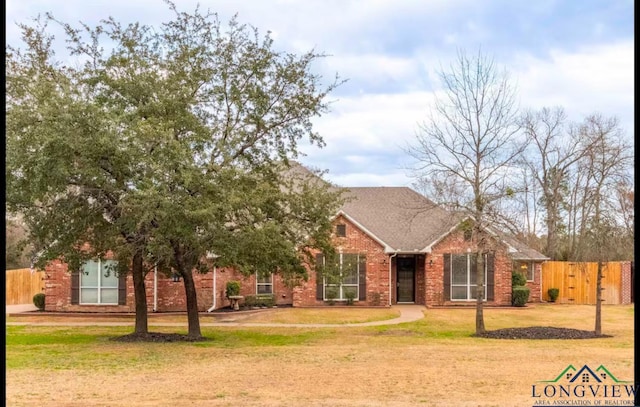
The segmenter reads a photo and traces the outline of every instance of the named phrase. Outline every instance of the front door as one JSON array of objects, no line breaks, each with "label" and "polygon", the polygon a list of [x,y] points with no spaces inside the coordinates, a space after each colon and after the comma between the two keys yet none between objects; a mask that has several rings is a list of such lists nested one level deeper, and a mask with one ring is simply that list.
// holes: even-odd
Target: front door
[{"label": "front door", "polygon": [[397,303],[411,303],[415,301],[414,283],[415,279],[415,257],[397,257]]}]

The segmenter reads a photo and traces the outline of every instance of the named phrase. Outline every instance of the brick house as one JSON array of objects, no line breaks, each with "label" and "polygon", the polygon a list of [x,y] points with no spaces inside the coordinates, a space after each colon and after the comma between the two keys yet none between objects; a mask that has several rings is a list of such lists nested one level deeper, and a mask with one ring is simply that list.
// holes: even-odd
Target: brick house
[{"label": "brick house", "polygon": [[[310,280],[293,290],[293,306],[316,306],[325,304],[329,301],[345,301],[350,290],[358,305],[385,305],[403,303],[412,303],[433,306],[468,305],[475,303],[475,254],[478,248],[462,227],[464,219],[461,215],[446,211],[415,191],[405,187],[366,187],[348,189],[350,198],[335,217],[334,243],[340,257],[335,261],[342,274],[342,284],[332,284],[322,277],[322,265],[326,263],[322,255],[318,256],[318,272],[310,274]],[[487,256],[485,275],[486,287],[485,296],[488,305],[511,305],[511,275],[514,268],[524,272],[527,277],[527,284],[531,290],[530,301],[541,302],[541,264],[547,257],[502,233],[491,231],[492,235],[492,253]]]},{"label": "brick house", "polygon": [[[241,295],[273,294],[278,304],[300,307],[325,305],[350,300],[361,306],[384,306],[401,303],[413,303],[429,306],[473,305],[475,301],[475,256],[478,249],[465,230],[463,217],[439,207],[425,197],[406,187],[364,187],[348,189],[349,198],[334,218],[334,243],[339,256],[331,260],[334,280],[329,277],[327,259],[321,254],[316,255],[318,266],[309,272],[309,280],[292,288],[287,286],[277,274],[260,279],[256,276],[244,277],[234,270],[216,268],[212,261],[211,272],[204,274],[194,273],[200,311],[214,310],[230,305],[224,294],[227,280],[241,281]],[[132,277],[105,276],[110,259],[86,263],[82,273],[69,273],[64,262],[52,262],[45,269],[46,310],[80,312],[135,312]],[[492,249],[486,260],[486,297],[488,305],[506,306],[511,304],[511,273],[514,268],[525,272],[531,292],[530,301],[541,302],[541,265],[546,257],[501,232],[492,231]],[[149,311],[185,311],[186,305],[183,284],[159,272],[150,271],[145,278]]]}]

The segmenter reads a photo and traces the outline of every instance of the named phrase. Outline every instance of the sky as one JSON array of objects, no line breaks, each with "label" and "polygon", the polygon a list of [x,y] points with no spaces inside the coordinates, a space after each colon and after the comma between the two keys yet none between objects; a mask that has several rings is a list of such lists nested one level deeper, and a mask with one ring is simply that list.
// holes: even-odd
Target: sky
[{"label": "sky", "polygon": [[[324,138],[326,145],[323,149],[304,144],[299,161],[306,166],[327,171],[325,178],[340,186],[411,186],[415,181],[410,170],[415,164],[407,153],[433,105],[434,94],[441,89],[438,73],[449,68],[459,50],[471,55],[480,51],[493,59],[498,67],[507,71],[511,82],[516,86],[521,110],[563,106],[570,121],[579,122],[587,115],[594,113],[617,118],[630,141],[634,138],[634,77],[633,0],[627,0],[309,0],[175,0],[179,11],[193,11],[197,4],[218,14],[223,22],[236,14],[239,22],[254,25],[262,35],[270,30],[276,50],[301,54],[312,49],[328,55],[312,67],[327,85],[337,74],[347,81],[329,95],[330,111],[313,121],[315,130]],[[138,22],[157,26],[171,18],[171,11],[162,0],[72,0],[58,1],[6,0],[6,35],[8,45],[21,45],[17,23],[26,23],[39,14],[50,12],[58,19],[75,25],[80,21],[93,25],[110,16],[123,23]]]}]

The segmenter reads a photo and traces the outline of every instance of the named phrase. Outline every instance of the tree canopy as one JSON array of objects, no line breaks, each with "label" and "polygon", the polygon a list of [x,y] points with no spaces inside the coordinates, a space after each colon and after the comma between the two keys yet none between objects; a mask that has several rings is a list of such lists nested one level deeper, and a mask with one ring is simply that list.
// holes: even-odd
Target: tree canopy
[{"label": "tree canopy", "polygon": [[[313,261],[309,254],[314,247],[329,250],[330,218],[340,204],[340,190],[294,168],[301,139],[323,148],[323,138],[313,130],[311,119],[328,111],[327,95],[341,82],[337,76],[327,84],[310,70],[314,61],[325,56],[313,51],[298,55],[276,51],[269,33],[261,37],[257,29],[234,18],[224,25],[215,13],[196,10],[191,13],[179,11],[173,3],[167,2],[175,17],[158,28],[134,23],[124,25],[110,17],[94,27],[83,24],[77,27],[56,20],[52,15],[37,19],[33,25],[22,24],[24,47],[7,46],[7,208],[23,215],[39,257],[38,266],[61,257],[76,271],[85,260],[112,252],[123,274],[132,268],[136,297],[137,331],[146,332],[146,303],[143,277],[153,264],[183,275],[189,316],[189,335],[200,336],[193,272],[211,269],[207,254],[216,254],[218,264],[233,266],[244,273],[269,272],[283,273],[293,281],[306,277],[305,263]],[[69,55],[57,59],[49,24],[58,24],[64,29]]]}]

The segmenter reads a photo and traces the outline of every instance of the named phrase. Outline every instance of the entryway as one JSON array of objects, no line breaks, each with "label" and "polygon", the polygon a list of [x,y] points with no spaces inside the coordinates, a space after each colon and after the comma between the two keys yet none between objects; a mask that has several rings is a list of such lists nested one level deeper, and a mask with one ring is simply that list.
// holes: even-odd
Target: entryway
[{"label": "entryway", "polygon": [[397,257],[397,303],[415,303],[415,256],[409,257]]}]

